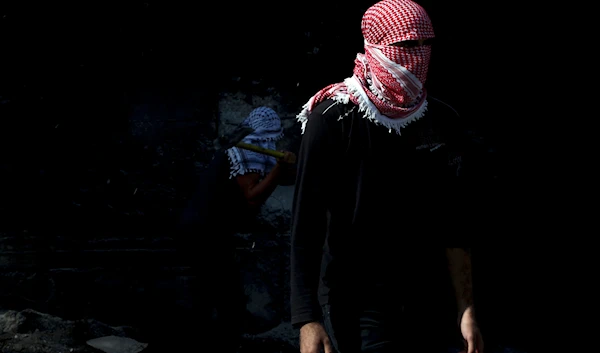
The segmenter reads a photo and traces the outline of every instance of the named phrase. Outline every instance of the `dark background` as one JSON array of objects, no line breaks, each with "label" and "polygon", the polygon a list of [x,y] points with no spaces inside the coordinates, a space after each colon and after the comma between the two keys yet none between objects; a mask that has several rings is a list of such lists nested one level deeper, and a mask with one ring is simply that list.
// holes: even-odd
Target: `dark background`
[{"label": "dark background", "polygon": [[[201,92],[207,104],[199,109],[212,112],[219,91],[232,88],[232,77],[247,76],[266,80],[296,99],[299,104],[324,85],[342,80],[351,73],[355,53],[363,50],[359,18],[372,1],[237,2],[149,1],[39,2],[4,1],[0,8],[1,55],[2,77],[0,81],[0,171],[3,227],[9,231],[25,227],[40,232],[71,231],[74,222],[87,222],[89,227],[108,228],[122,221],[120,217],[93,207],[84,212],[71,210],[71,198],[84,178],[105,178],[113,171],[133,163],[145,164],[144,157],[133,141],[127,140],[129,104],[144,93],[151,92],[155,99],[167,99],[192,91]],[[420,1],[430,14],[437,35],[428,82],[430,94],[452,104],[485,141],[486,157],[482,163],[487,182],[485,191],[495,200],[486,204],[491,214],[507,207],[515,208],[515,218],[490,217],[497,223],[483,225],[474,256],[481,321],[489,339],[527,349],[535,345],[536,335],[529,331],[541,323],[538,317],[539,303],[550,267],[538,260],[536,244],[527,236],[536,232],[521,223],[523,203],[512,200],[523,158],[518,152],[520,135],[502,119],[506,114],[505,103],[516,97],[503,80],[508,69],[495,63],[508,55],[496,29],[506,11],[498,1],[479,5],[458,1]],[[136,224],[137,230],[164,226],[159,205],[148,209],[147,217]],[[525,235],[519,242],[513,241],[517,232]],[[319,55],[306,54],[319,46]],[[99,200],[110,195],[96,194],[94,200]],[[178,175],[190,172],[183,166]]]}]

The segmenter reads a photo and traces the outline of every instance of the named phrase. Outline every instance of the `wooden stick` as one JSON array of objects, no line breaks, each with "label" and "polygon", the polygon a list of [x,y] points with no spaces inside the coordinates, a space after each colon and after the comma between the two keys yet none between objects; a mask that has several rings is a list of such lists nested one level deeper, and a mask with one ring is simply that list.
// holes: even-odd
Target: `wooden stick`
[{"label": "wooden stick", "polygon": [[236,144],[236,148],[237,147],[253,151],[259,153],[272,156],[276,158],[282,158],[284,155],[284,153],[279,151],[268,149],[263,148],[259,146],[254,145],[242,142],[240,142]]}]

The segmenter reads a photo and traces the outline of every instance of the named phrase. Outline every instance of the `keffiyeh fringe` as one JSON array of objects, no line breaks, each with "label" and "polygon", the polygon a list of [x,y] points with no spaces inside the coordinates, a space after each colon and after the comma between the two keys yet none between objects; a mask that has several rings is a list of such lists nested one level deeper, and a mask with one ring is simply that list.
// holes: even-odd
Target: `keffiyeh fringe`
[{"label": "keffiyeh fringe", "polygon": [[[410,123],[423,117],[428,108],[426,99],[421,106],[407,117],[399,119],[392,119],[382,115],[366,95],[360,84],[355,77],[349,77],[344,80],[344,85],[346,86],[348,93],[339,90],[330,97],[337,103],[348,104],[350,100],[350,93],[354,96],[358,102],[359,112],[364,112],[364,117],[375,124],[382,125],[388,129],[390,133],[394,131],[401,136],[401,129],[405,128]],[[302,135],[304,133],[310,112],[309,109],[309,102],[304,105],[302,110],[296,117],[297,121],[301,123]],[[347,114],[339,117],[339,120],[343,119]]]}]

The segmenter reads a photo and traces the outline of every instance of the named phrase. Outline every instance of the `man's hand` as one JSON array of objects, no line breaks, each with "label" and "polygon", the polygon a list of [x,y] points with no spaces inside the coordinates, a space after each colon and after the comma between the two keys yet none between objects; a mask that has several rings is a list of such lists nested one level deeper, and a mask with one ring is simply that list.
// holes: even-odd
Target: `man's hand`
[{"label": "man's hand", "polygon": [[317,322],[313,322],[305,324],[301,327],[300,332],[300,353],[320,353],[323,348],[325,353],[333,353],[333,351],[329,337],[324,328],[322,324]]},{"label": "man's hand", "polygon": [[284,154],[283,157],[279,158],[277,158],[277,162],[281,164],[295,164],[296,162],[296,156],[293,152],[285,151],[280,151]]},{"label": "man's hand", "polygon": [[465,353],[483,353],[484,346],[482,336],[474,316],[474,312],[472,307],[468,307],[465,311],[462,316],[460,323],[460,328],[462,336],[465,341],[466,349]]}]

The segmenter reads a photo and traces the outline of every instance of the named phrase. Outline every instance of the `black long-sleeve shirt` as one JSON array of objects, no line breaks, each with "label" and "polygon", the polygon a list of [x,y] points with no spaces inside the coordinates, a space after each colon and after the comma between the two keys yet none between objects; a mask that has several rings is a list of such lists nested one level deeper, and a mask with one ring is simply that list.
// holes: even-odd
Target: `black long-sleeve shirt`
[{"label": "black long-sleeve shirt", "polygon": [[[399,283],[415,283],[415,277],[427,278],[426,271],[443,258],[443,247],[433,251],[420,251],[427,245],[432,245],[439,236],[455,230],[452,225],[461,221],[461,188],[458,183],[464,142],[460,120],[455,111],[443,103],[430,97],[428,109],[424,117],[410,124],[402,130],[401,136],[366,119],[352,103],[340,104],[327,100],[315,107],[306,126],[298,155],[298,166],[293,208],[291,251],[291,308],[292,324],[297,327],[307,322],[321,320],[321,306],[334,297],[358,297],[376,290],[383,295]],[[417,266],[421,275],[414,275]]]}]

